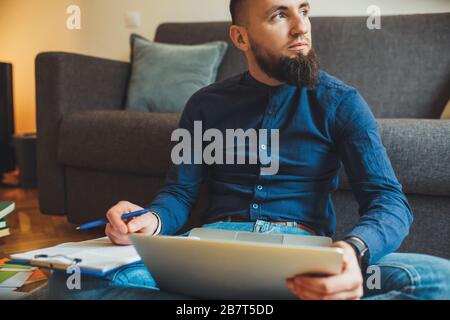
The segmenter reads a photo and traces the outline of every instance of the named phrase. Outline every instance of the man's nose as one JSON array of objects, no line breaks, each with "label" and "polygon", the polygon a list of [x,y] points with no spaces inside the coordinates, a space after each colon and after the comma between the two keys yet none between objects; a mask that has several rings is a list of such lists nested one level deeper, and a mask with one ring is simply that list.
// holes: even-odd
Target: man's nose
[{"label": "man's nose", "polygon": [[308,22],[308,18],[304,16],[299,13],[294,17],[293,21],[293,25],[291,29],[291,34],[293,37],[297,37],[300,35],[308,34],[310,26]]}]

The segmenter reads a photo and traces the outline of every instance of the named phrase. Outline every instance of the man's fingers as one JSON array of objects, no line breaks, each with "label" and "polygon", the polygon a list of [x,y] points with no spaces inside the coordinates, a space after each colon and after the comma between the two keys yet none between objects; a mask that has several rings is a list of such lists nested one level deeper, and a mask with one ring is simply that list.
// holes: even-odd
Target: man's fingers
[{"label": "man's fingers", "polygon": [[321,296],[319,293],[304,289],[297,285],[296,285],[292,279],[291,279],[287,281],[287,285],[288,287],[295,296],[302,300],[320,300],[320,296]]},{"label": "man's fingers", "polygon": [[355,278],[350,272],[345,272],[342,274],[334,276],[322,277],[312,278],[314,277],[299,276],[294,279],[294,284],[300,286],[306,289],[324,294],[335,294],[341,292],[351,291],[363,286],[362,285],[362,277]]},{"label": "man's fingers", "polygon": [[135,211],[142,210],[142,208],[129,202],[125,201],[120,201],[106,213],[107,218],[109,222],[105,230],[106,233],[113,243],[118,244],[130,244],[128,236],[129,233],[133,233],[140,230],[145,230],[144,228],[151,224],[151,215],[144,215],[134,219],[129,222],[128,224],[123,221],[122,217],[126,214]]},{"label": "man's fingers", "polygon": [[140,216],[128,222],[128,232],[130,233],[134,233],[146,228],[152,229],[151,227],[154,223],[154,218],[152,213],[148,213]]},{"label": "man's fingers", "polygon": [[113,243],[119,245],[128,245],[131,243],[130,242],[127,235],[119,232],[112,227],[111,224],[108,224],[105,230],[105,232],[106,234]]},{"label": "man's fingers", "polygon": [[358,288],[354,290],[347,291],[331,294],[325,294],[307,289],[298,285],[294,285],[293,291],[295,295],[305,300],[351,300],[360,299],[363,295],[363,288]]},{"label": "man's fingers", "polygon": [[362,290],[358,290],[342,292],[335,294],[328,295],[304,289],[299,286],[293,288],[293,293],[298,297],[303,300],[353,300],[360,299],[363,295]]},{"label": "man's fingers", "polygon": [[110,236],[111,241],[115,244],[118,245],[130,245],[131,243],[127,235],[111,233]]},{"label": "man's fingers", "polygon": [[303,299],[312,299],[327,300],[331,299],[336,300],[358,299],[362,297],[363,293],[363,279],[360,268],[357,262],[353,248],[348,244],[341,242],[337,242],[332,246],[342,248],[344,251],[344,258],[343,269],[341,273],[337,275],[316,277],[301,275],[295,277],[289,281],[291,291],[297,296]]},{"label": "man's fingers", "polygon": [[318,293],[310,291],[305,290],[301,290],[298,286],[297,288],[295,285],[293,289],[291,289],[294,295],[298,297],[299,299],[304,300],[321,300],[320,296]]},{"label": "man's fingers", "polygon": [[115,229],[120,232],[124,234],[125,234],[129,231],[128,230],[127,226],[121,218],[123,214],[128,213],[123,211],[125,209],[115,206],[108,211],[106,215],[108,220],[114,228]]},{"label": "man's fingers", "polygon": [[324,296],[323,299],[326,300],[354,300],[361,299],[361,298],[363,295],[363,290],[362,288],[358,288],[358,289],[350,291],[342,292],[332,295]]},{"label": "man's fingers", "polygon": [[321,292],[314,291],[296,284],[296,283],[290,280],[289,288],[293,293],[294,295],[303,300],[351,300],[360,299],[363,295],[363,291],[362,286],[354,290],[347,291],[331,294],[325,294]]}]

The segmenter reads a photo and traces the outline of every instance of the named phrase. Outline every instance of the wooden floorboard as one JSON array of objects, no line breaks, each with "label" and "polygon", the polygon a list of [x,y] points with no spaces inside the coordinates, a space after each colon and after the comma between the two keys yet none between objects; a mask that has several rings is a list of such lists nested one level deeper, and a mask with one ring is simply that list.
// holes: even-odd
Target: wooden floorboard
[{"label": "wooden floorboard", "polygon": [[28,189],[16,187],[19,173],[15,172],[4,176],[3,182],[9,186],[0,186],[0,200],[14,201],[16,204],[16,210],[11,214],[7,216],[7,225],[10,227],[11,235],[4,238],[0,238],[0,258],[9,256],[10,254],[32,250],[55,245],[66,242],[87,240],[104,236],[103,230],[79,231],[75,230],[75,226],[67,222],[66,218],[61,216],[50,216],[42,214],[39,209],[38,196],[38,190],[33,188]]}]

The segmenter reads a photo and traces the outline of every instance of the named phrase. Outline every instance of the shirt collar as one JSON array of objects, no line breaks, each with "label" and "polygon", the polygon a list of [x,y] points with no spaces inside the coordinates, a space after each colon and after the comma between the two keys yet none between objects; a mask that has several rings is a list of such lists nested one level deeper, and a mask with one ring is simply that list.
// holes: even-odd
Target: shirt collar
[{"label": "shirt collar", "polygon": [[273,95],[277,95],[285,93],[296,88],[295,86],[290,85],[286,84],[282,84],[277,86],[272,86],[264,83],[257,80],[251,75],[249,71],[245,71],[242,77],[242,81],[244,84],[249,86],[253,88],[261,90],[265,92],[269,92]]}]

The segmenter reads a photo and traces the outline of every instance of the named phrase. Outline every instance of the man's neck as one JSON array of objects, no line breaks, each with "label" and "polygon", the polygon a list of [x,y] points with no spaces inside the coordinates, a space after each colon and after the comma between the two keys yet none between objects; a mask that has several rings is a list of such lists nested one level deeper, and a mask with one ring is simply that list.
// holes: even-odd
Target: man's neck
[{"label": "man's neck", "polygon": [[250,64],[249,65],[249,72],[252,77],[256,80],[267,85],[272,86],[279,86],[283,84],[285,83],[279,81],[279,80],[272,78],[266,74],[266,73],[261,70],[258,65]]}]

